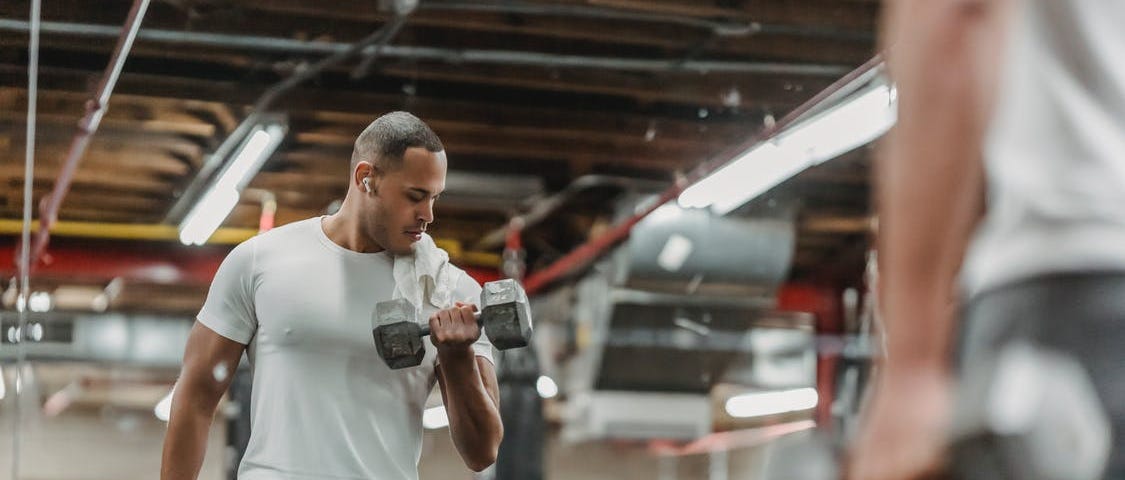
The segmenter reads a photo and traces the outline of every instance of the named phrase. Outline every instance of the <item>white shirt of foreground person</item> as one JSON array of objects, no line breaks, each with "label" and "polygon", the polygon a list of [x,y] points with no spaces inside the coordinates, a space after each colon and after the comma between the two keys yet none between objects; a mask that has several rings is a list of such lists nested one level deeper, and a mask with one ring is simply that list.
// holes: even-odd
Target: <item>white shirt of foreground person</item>
[{"label": "white shirt of foreground person", "polygon": [[1059,273],[1125,270],[1125,27],[1125,2],[1094,0],[1027,0],[1020,3],[1007,52],[998,103],[985,148],[989,198],[988,211],[977,232],[963,269],[962,283],[970,297],[992,289],[1036,277]]},{"label": "white shirt of foreground person", "polygon": [[[426,356],[420,366],[391,371],[379,356],[373,343],[371,317],[375,304],[392,298],[394,257],[387,252],[360,253],[340,247],[326,236],[317,217],[282,226],[238,245],[220,265],[198,319],[200,323],[226,338],[246,345],[252,371],[251,436],[237,476],[241,480],[417,480],[422,438],[421,419],[425,401],[435,384],[436,349],[426,337]],[[480,285],[461,270],[455,270],[451,300],[479,304]],[[473,347],[476,354],[493,361],[491,345],[483,334]],[[439,309],[429,304],[421,311],[425,319]]]}]

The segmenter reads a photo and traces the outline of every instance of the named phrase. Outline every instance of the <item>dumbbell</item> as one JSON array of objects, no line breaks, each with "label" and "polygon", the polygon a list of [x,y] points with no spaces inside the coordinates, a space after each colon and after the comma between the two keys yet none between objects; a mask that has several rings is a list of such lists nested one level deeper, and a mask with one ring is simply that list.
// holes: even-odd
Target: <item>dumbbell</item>
[{"label": "dumbbell", "polygon": [[[474,314],[484,333],[494,346],[501,350],[527,346],[532,330],[530,310],[526,295],[521,286],[513,279],[503,279],[484,284],[480,298],[480,311]],[[373,322],[378,327],[373,328],[374,341],[379,354],[392,370],[420,365],[425,355],[425,349],[422,338],[430,334],[429,324],[420,324],[415,307],[405,298],[376,303]]]},{"label": "dumbbell", "polygon": [[[1090,379],[1075,360],[1065,355],[1044,350],[1025,343],[1016,343],[1003,349],[989,365],[976,365],[963,378],[954,411],[949,447],[948,479],[962,480],[1095,480],[1100,478],[1109,456],[1111,445],[1110,424]],[[765,479],[770,480],[836,480],[841,474],[838,461],[841,449],[822,435],[811,435],[803,438],[794,438],[777,445],[767,464]]]}]

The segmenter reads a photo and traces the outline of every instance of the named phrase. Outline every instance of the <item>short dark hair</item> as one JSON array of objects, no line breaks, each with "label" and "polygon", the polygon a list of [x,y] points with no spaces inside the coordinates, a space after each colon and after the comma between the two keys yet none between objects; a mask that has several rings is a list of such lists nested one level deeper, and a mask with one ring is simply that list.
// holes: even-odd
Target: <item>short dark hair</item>
[{"label": "short dark hair", "polygon": [[422,147],[431,152],[440,152],[444,150],[441,140],[432,129],[417,117],[407,112],[397,111],[382,115],[365,128],[355,141],[351,161],[352,172],[360,161],[370,161],[379,169],[385,172],[400,169],[406,149],[414,147]]}]

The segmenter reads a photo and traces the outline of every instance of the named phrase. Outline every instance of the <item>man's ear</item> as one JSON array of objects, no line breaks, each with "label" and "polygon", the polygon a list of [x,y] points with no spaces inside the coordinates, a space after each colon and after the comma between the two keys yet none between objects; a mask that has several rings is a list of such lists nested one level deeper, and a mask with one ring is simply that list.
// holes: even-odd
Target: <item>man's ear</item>
[{"label": "man's ear", "polygon": [[353,173],[354,177],[354,181],[358,182],[360,190],[369,193],[377,193],[379,184],[382,178],[381,172],[372,162],[360,161],[357,165]]}]

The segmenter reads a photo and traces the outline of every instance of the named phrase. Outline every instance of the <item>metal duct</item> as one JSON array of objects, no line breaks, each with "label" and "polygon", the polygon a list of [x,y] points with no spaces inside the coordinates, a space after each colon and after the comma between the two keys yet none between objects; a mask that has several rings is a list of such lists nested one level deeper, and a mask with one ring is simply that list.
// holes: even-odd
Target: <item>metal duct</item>
[{"label": "metal duct", "polygon": [[[7,320],[0,323],[4,330],[3,341],[9,344],[10,336],[23,337],[28,361],[75,361],[123,364],[144,367],[180,368],[185,347],[192,323],[186,319],[149,316],[129,316],[117,314],[71,316],[31,316],[28,324],[29,332],[12,331],[16,324]],[[16,361],[14,349],[0,349],[0,362]]]},{"label": "metal duct", "polygon": [[[667,205],[637,224],[626,242],[577,284],[574,316],[577,353],[568,364],[568,384],[577,390],[706,393],[717,383],[733,378],[751,384],[805,384],[808,380],[807,356],[799,355],[785,361],[762,347],[783,337],[789,342],[811,344],[812,320],[807,316],[775,313],[775,291],[787,275],[794,249],[795,230],[787,209],[778,208],[769,219],[714,217],[704,210],[684,210]],[[623,215],[643,204],[626,198]],[[769,333],[776,329],[793,330],[794,335]],[[766,364],[758,355],[769,356],[773,365]],[[755,357],[762,368],[753,369]]]},{"label": "metal duct", "polygon": [[633,289],[695,295],[740,296],[769,296],[778,287],[788,274],[795,248],[795,227],[792,219],[753,219],[713,216],[705,209],[681,209],[673,205],[665,205],[636,225],[629,238],[614,255],[614,284]]}]

